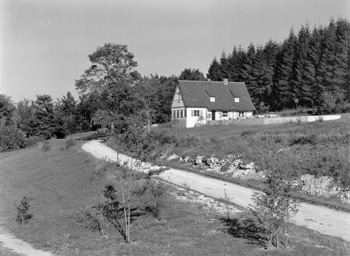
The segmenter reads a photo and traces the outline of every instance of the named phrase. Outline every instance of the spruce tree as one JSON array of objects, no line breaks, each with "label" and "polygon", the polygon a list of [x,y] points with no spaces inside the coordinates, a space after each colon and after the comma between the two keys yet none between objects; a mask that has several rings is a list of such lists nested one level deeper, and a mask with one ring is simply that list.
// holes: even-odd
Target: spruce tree
[{"label": "spruce tree", "polygon": [[273,109],[277,110],[281,110],[284,108],[292,108],[294,104],[293,101],[293,97],[296,97],[292,93],[290,84],[292,68],[294,52],[294,46],[297,39],[293,29],[291,29],[288,39],[286,39],[282,45],[280,50],[276,56],[276,62],[274,68],[273,82],[271,95],[272,97],[272,105]]},{"label": "spruce tree", "polygon": [[207,78],[212,80],[213,81],[220,81],[220,65],[216,58],[214,58],[208,70],[207,77]]},{"label": "spruce tree", "polygon": [[221,81],[225,79],[227,79],[232,80],[230,79],[229,70],[229,63],[225,52],[223,50],[220,60],[220,71],[219,76]]},{"label": "spruce tree", "polygon": [[237,81],[239,80],[238,75],[238,52],[236,47],[235,45],[232,52],[228,57],[229,69],[228,76],[230,81]]}]

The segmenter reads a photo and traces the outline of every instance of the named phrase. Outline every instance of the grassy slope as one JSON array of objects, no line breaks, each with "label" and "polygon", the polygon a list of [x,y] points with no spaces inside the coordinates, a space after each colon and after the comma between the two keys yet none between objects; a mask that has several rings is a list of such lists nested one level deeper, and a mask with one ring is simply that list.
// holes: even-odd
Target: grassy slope
[{"label": "grassy slope", "polygon": [[[144,216],[133,223],[132,230],[132,244],[124,244],[120,235],[108,227],[106,231],[110,239],[105,239],[98,234],[90,231],[79,221],[80,211],[98,201],[97,190],[102,188],[105,178],[96,174],[96,167],[99,163],[91,156],[82,151],[79,145],[63,150],[64,140],[51,140],[52,150],[47,152],[42,152],[37,148],[26,149],[14,152],[0,154],[0,193],[1,203],[0,208],[1,224],[18,237],[32,244],[37,248],[48,250],[61,255],[130,255],[281,255],[348,255],[350,244],[341,240],[320,235],[302,228],[294,227],[291,232],[292,237],[297,237],[297,241],[292,243],[292,248],[284,252],[279,251],[269,252],[264,250],[249,234],[247,227],[238,224],[234,221],[228,223],[222,219],[214,218],[212,213],[204,212],[202,205],[179,202],[169,196],[164,215],[166,221],[160,223],[150,216]],[[16,210],[15,206],[24,195],[31,199],[31,212],[34,216],[27,225],[21,226],[15,222]],[[243,216],[237,216],[236,221]]]},{"label": "grassy slope", "polygon": [[[189,129],[172,129],[159,127],[153,130],[159,133],[166,133],[174,135],[182,145],[168,150],[170,155],[173,152],[179,155],[188,154],[193,157],[199,155],[205,155],[209,156],[213,154],[222,156],[229,154],[242,155],[243,159],[247,161],[254,161],[259,166],[263,162],[262,159],[268,159],[261,168],[266,168],[266,162],[274,167],[279,166],[284,169],[301,174],[304,173],[316,174],[320,176],[325,175],[333,175],[338,178],[342,183],[350,184],[350,176],[349,172],[350,162],[350,146],[349,142],[350,134],[350,114],[342,114],[342,118],[336,121],[305,123],[290,123],[274,125],[250,125],[250,126],[238,124],[227,126],[206,126]],[[299,197],[308,202],[319,204],[350,211],[350,205],[342,203],[336,200],[302,194]],[[257,187],[259,182],[246,180],[244,181],[215,173],[209,172],[202,173],[202,174],[251,187]],[[171,167],[178,167],[190,171],[199,172],[199,169],[174,163],[163,163]],[[280,149],[287,150],[281,153],[277,153]],[[307,143],[301,140],[306,138]],[[291,145],[291,141],[297,142]],[[271,156],[276,158],[272,161]]]}]

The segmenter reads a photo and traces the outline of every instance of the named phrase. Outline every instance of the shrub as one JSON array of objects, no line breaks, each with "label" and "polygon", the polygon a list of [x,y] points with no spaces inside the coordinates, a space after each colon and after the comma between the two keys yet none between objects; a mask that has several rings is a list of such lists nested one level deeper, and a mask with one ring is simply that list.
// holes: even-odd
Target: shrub
[{"label": "shrub", "polygon": [[33,215],[29,213],[29,209],[30,207],[28,198],[24,196],[20,202],[19,205],[16,205],[17,209],[17,213],[16,220],[20,225],[26,224],[29,219],[32,218]]},{"label": "shrub", "polygon": [[162,220],[163,218],[163,210],[165,206],[165,200],[168,195],[167,187],[163,184],[159,182],[154,182],[154,181],[150,183],[149,188],[148,187],[151,197],[152,195],[153,206],[151,210],[155,218],[156,217],[158,220]]},{"label": "shrub", "polygon": [[291,218],[298,212],[299,203],[296,199],[292,197],[292,193],[298,189],[293,184],[292,179],[290,179],[286,173],[278,169],[273,169],[268,171],[264,183],[263,193],[259,192],[255,192],[253,196],[254,205],[250,209],[254,216],[262,236],[265,240],[266,247],[269,249],[274,248],[283,248],[287,246],[286,231]]},{"label": "shrub", "polygon": [[25,139],[26,148],[27,147],[29,147],[36,146],[38,143],[43,141],[43,138],[36,136],[30,136],[30,137]]},{"label": "shrub", "polygon": [[314,134],[306,136],[301,136],[293,138],[292,137],[289,141],[289,146],[292,146],[296,144],[300,144],[302,145],[309,144],[316,145],[318,141],[318,136]]},{"label": "shrub", "polygon": [[10,151],[15,150],[26,147],[26,144],[23,135],[19,130],[14,127],[13,127],[8,126],[1,129],[0,130],[0,152]]},{"label": "shrub", "polygon": [[[140,211],[144,210],[146,205],[148,206],[153,203],[152,211],[155,217],[162,219],[162,210],[167,191],[163,185],[155,183],[151,178],[155,175],[157,175],[163,171],[163,169],[152,171],[152,170],[147,173],[139,172],[129,168],[125,165],[121,165],[118,163],[107,163],[104,168],[114,171],[115,179],[105,186],[102,192],[103,198],[100,203],[92,207],[85,216],[88,221],[89,228],[100,231],[103,236],[103,218],[115,227],[118,232],[122,235],[125,242],[128,243],[131,241],[131,224],[135,219],[136,217],[141,216]],[[153,199],[148,201],[146,195],[151,195]]]}]

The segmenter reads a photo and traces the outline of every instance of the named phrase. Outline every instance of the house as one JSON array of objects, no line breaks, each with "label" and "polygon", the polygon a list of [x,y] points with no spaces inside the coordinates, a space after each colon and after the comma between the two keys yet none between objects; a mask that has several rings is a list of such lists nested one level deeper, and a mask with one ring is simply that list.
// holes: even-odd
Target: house
[{"label": "house", "polygon": [[252,102],[246,86],[244,82],[229,82],[225,78],[223,82],[205,81],[194,81],[180,80],[174,95],[171,109],[172,111],[172,120],[175,121],[178,126],[189,128],[205,124],[211,121],[220,120],[227,120],[247,117],[251,117],[254,111],[256,110]]}]

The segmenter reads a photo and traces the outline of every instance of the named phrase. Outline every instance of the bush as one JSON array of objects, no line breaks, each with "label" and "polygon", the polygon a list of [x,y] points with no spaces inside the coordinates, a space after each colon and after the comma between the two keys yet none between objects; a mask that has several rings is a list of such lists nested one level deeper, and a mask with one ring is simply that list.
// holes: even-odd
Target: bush
[{"label": "bush", "polygon": [[292,137],[289,141],[289,146],[292,146],[296,144],[299,144],[303,145],[308,144],[316,145],[318,141],[318,139],[317,135],[313,134],[311,135],[305,136],[301,136],[293,138]]},{"label": "bush", "polygon": [[26,147],[26,145],[23,134],[17,129],[13,127],[8,126],[1,129],[0,130],[0,152],[10,151],[15,150]]},{"label": "bush", "polygon": [[38,143],[43,141],[43,138],[36,136],[32,136],[30,137],[25,139],[26,148],[27,147],[37,146]]},{"label": "bush", "polygon": [[286,233],[288,225],[292,217],[298,212],[299,202],[292,197],[292,193],[296,191],[298,187],[293,186],[292,179],[289,178],[287,173],[279,169],[273,169],[268,171],[264,183],[263,193],[257,191],[253,196],[254,204],[250,209],[254,216],[262,236],[266,242],[266,246],[268,249],[275,248],[283,248],[287,246],[287,240]]},{"label": "bush", "polygon": [[27,223],[28,220],[33,217],[33,215],[29,213],[29,207],[30,209],[29,200],[24,196],[22,200],[21,200],[19,205],[16,205],[17,209],[17,213],[16,220],[18,223],[22,225]]}]

